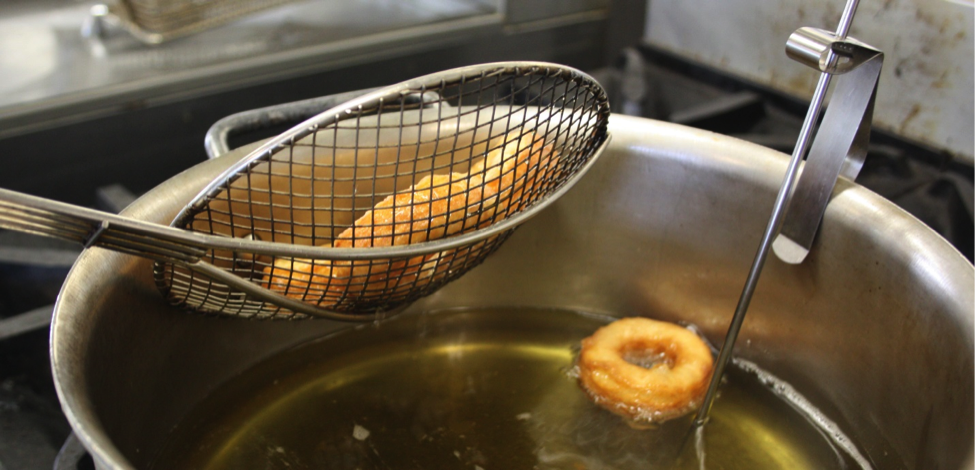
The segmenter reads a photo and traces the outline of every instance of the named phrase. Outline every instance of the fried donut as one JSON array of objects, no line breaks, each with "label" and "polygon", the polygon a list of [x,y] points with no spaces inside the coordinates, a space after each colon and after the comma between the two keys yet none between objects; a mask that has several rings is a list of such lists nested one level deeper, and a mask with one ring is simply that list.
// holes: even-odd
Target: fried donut
[{"label": "fried donut", "polygon": [[[400,246],[434,240],[485,227],[500,219],[523,203],[526,192],[535,191],[536,182],[549,167],[553,152],[551,145],[546,145],[532,133],[528,133],[493,150],[466,173],[455,172],[447,175],[426,176],[408,190],[386,197],[337,236],[331,246],[347,248]],[[364,294],[394,291],[400,285],[409,286],[420,276],[433,276],[448,268],[454,255],[453,250],[394,262],[372,261],[359,262],[339,261],[331,262],[284,258],[275,259],[272,265],[264,269],[264,286],[284,295],[323,306],[333,305],[342,300],[354,299]],[[436,267],[429,267],[427,262],[432,260],[438,262]]]},{"label": "fried donut", "polygon": [[698,407],[707,389],[712,370],[712,354],[707,345],[694,333],[678,325],[644,318],[624,318],[598,329],[593,335],[583,340],[577,363],[580,384],[594,402],[607,410],[639,423],[659,423],[685,414]]}]

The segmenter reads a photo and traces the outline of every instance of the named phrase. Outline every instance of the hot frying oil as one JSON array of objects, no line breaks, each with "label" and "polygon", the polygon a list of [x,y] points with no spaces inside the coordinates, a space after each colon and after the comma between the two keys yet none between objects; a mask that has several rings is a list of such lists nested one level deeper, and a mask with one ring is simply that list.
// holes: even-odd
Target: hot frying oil
[{"label": "hot frying oil", "polygon": [[217,391],[179,424],[153,465],[168,468],[523,468],[701,468],[701,458],[707,468],[828,468],[855,467],[865,463],[837,445],[836,431],[819,429],[800,408],[768,387],[769,379],[739,368],[731,368],[701,437],[690,434],[690,416],[650,428],[635,427],[588,401],[571,372],[579,342],[612,319],[554,310],[502,309],[437,313],[397,317],[377,325],[360,326],[290,350],[259,365]]}]

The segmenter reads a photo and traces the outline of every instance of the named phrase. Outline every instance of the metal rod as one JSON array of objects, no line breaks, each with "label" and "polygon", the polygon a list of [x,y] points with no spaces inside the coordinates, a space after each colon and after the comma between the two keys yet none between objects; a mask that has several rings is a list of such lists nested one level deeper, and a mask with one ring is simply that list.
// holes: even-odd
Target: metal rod
[{"label": "metal rod", "polygon": [[848,0],[840,19],[835,35],[837,40],[843,40],[847,37],[853,18],[858,6],[859,0]]},{"label": "metal rod", "polygon": [[[701,407],[694,420],[694,427],[702,427],[708,420],[720,380],[729,361],[736,341],[773,241],[785,214],[786,204],[794,186],[800,163],[808,150],[813,130],[818,120],[824,98],[830,82],[831,74],[823,72],[820,77],[815,90],[782,184],[777,195],[769,221],[752,264],[724,342],[717,358],[708,389]],[[858,0],[848,0],[841,17],[835,36],[837,40],[845,39],[858,4]],[[835,60],[830,51],[829,62]]]},{"label": "metal rod", "polygon": [[50,305],[38,308],[10,317],[0,320],[0,340],[16,336],[31,331],[45,327],[50,324],[53,313],[53,305]]}]

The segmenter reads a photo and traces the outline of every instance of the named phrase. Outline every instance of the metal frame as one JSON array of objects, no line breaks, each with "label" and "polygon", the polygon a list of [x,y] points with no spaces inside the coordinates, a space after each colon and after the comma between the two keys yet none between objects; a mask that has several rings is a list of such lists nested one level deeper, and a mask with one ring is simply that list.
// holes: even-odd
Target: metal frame
[{"label": "metal frame", "polygon": [[[591,77],[576,70],[553,64],[529,62],[514,62],[465,67],[426,76],[362,95],[320,114],[265,143],[225,172],[201,192],[179,213],[171,228],[0,189],[0,227],[74,241],[88,247],[99,247],[154,259],[156,283],[174,304],[213,313],[254,318],[281,318],[322,317],[340,320],[364,321],[383,315],[433,291],[479,263],[501,243],[513,229],[538,213],[571,188],[589,170],[610,139],[606,130],[609,108],[605,93]],[[555,136],[568,141],[568,134],[586,132],[571,138],[573,147],[565,149],[577,159],[569,162],[562,156],[554,173],[517,208],[505,211],[500,219],[478,221],[479,226],[473,230],[439,240],[390,247],[342,248],[306,246],[288,243],[193,232],[194,217],[209,211],[214,198],[240,178],[247,178],[256,167],[269,161],[282,150],[330,125],[362,117],[352,110],[375,110],[396,102],[401,109],[411,96],[419,97],[418,110],[422,111],[431,91],[477,78],[500,76],[505,74],[547,77],[575,84],[585,92],[590,119],[582,129],[572,129],[580,123],[557,124]],[[341,312],[282,295],[225,267],[215,265],[215,253],[220,251],[253,257],[263,256],[336,261],[364,261],[389,264],[389,260],[464,250],[472,251],[476,247],[479,253],[460,267],[450,262],[451,271],[430,284],[411,291],[407,300],[371,306],[365,312],[356,307]],[[269,305],[271,310],[246,311],[236,308],[213,309],[207,300],[215,295],[212,288],[214,282],[234,291],[227,296],[249,296]],[[174,274],[177,266],[190,270],[189,283],[207,283],[202,292],[187,292],[203,299],[177,298],[167,274]],[[569,115],[573,114],[561,109],[544,116]],[[535,111],[535,127],[541,122],[542,112]],[[456,113],[466,112],[464,106],[458,106]],[[515,127],[532,125],[526,120]]]},{"label": "metal frame", "polygon": [[[597,109],[593,135],[584,139],[587,143],[580,152],[598,154],[606,138],[605,129],[609,111],[605,93],[591,77],[576,70],[552,64],[532,62],[512,62],[464,67],[422,77],[393,86],[369,92],[347,101],[340,106],[321,113],[263,144],[220,176],[206,188],[178,215],[173,223],[175,227],[190,228],[204,212],[208,219],[212,201],[225,198],[228,206],[235,204],[231,200],[232,185],[239,178],[252,178],[252,174],[259,165],[272,165],[278,153],[289,153],[305,138],[313,138],[322,130],[340,126],[344,122],[355,122],[355,133],[363,116],[392,105],[402,107],[411,104],[421,116],[418,126],[427,126],[422,117],[424,108],[441,108],[428,113],[436,113],[436,134],[440,136],[442,123],[463,116],[480,120],[484,105],[480,104],[472,111],[462,106],[453,108],[436,93],[466,84],[497,77],[542,77],[579,86]],[[576,167],[562,169],[569,172],[560,177],[555,185],[544,191],[553,193],[549,196],[541,196],[538,204],[530,202],[523,208],[488,227],[434,241],[384,247],[359,247],[352,249],[291,245],[287,253],[277,250],[279,243],[248,240],[245,245],[233,252],[233,267],[250,254],[259,254],[313,261],[307,272],[295,273],[285,284],[285,293],[293,297],[291,278],[305,276],[309,280],[315,279],[316,263],[331,264],[335,261],[359,261],[370,265],[367,269],[371,280],[375,264],[411,263],[407,271],[420,271],[416,261],[410,258],[424,255],[441,259],[452,250],[469,251],[475,248],[483,253],[463,255],[460,259],[465,265],[457,270],[451,269],[449,276],[441,282],[421,281],[405,295],[392,290],[396,294],[379,293],[368,293],[367,285],[362,286],[359,295],[368,299],[392,296],[392,304],[367,305],[366,309],[375,310],[378,315],[385,315],[390,309],[407,304],[396,298],[403,295],[409,300],[428,294],[442,284],[450,281],[477,264],[508,236],[513,229],[540,211],[556,197],[567,191],[589,166]],[[230,299],[232,294],[224,294],[226,287],[217,284],[215,296],[223,302],[238,303],[248,312],[247,316],[274,317],[292,317],[297,313],[349,320],[349,316],[332,308],[325,310],[274,292],[269,289],[270,280],[263,286],[253,284],[237,287],[247,295],[293,312],[266,312],[264,308],[255,308],[245,299]],[[315,112],[314,106],[336,101],[325,96],[317,104],[308,100],[228,118],[228,122],[236,127],[221,123],[212,129],[208,140],[218,154],[225,145],[223,136],[238,131],[241,127],[250,128],[261,122],[274,122],[273,115],[279,115],[281,120]],[[171,296],[185,296],[181,302],[206,303],[212,297],[210,288],[189,302],[189,288],[180,287],[181,294],[176,294],[177,277],[185,285],[204,283],[192,277],[175,273],[172,267],[164,263],[156,265],[156,280],[161,290]],[[201,270],[198,266],[194,271],[227,286],[234,286],[227,272],[221,273],[211,266]],[[554,112],[543,117],[537,112],[535,127],[558,114]],[[354,311],[353,317],[360,318],[358,303],[341,309]],[[265,281],[274,276],[269,266],[264,266]],[[582,131],[566,129],[557,132],[568,135]],[[252,256],[243,263],[254,265],[257,259]],[[495,110],[505,108],[492,102],[492,117]],[[309,296],[310,286],[305,286],[305,292],[296,296]],[[505,134],[513,130],[510,116]],[[248,237],[255,235],[252,221]],[[579,163],[593,163],[588,156]],[[260,178],[272,178],[271,174],[261,174]],[[347,302],[344,293],[339,304]],[[272,213],[271,230],[275,231]],[[456,128],[455,135],[463,132]],[[392,269],[376,268],[380,271]],[[530,119],[526,117],[523,126]],[[485,125],[475,123],[475,127]],[[284,160],[291,159],[290,154]]]}]

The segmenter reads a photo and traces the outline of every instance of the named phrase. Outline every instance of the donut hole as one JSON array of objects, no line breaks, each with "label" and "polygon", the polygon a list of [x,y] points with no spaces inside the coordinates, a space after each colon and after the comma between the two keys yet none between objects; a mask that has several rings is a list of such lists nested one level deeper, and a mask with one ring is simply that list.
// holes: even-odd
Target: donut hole
[{"label": "donut hole", "polygon": [[662,365],[671,370],[674,366],[674,358],[668,351],[658,348],[654,348],[644,345],[628,345],[622,349],[621,356],[624,361],[630,364],[647,369],[651,369],[659,365]]}]

